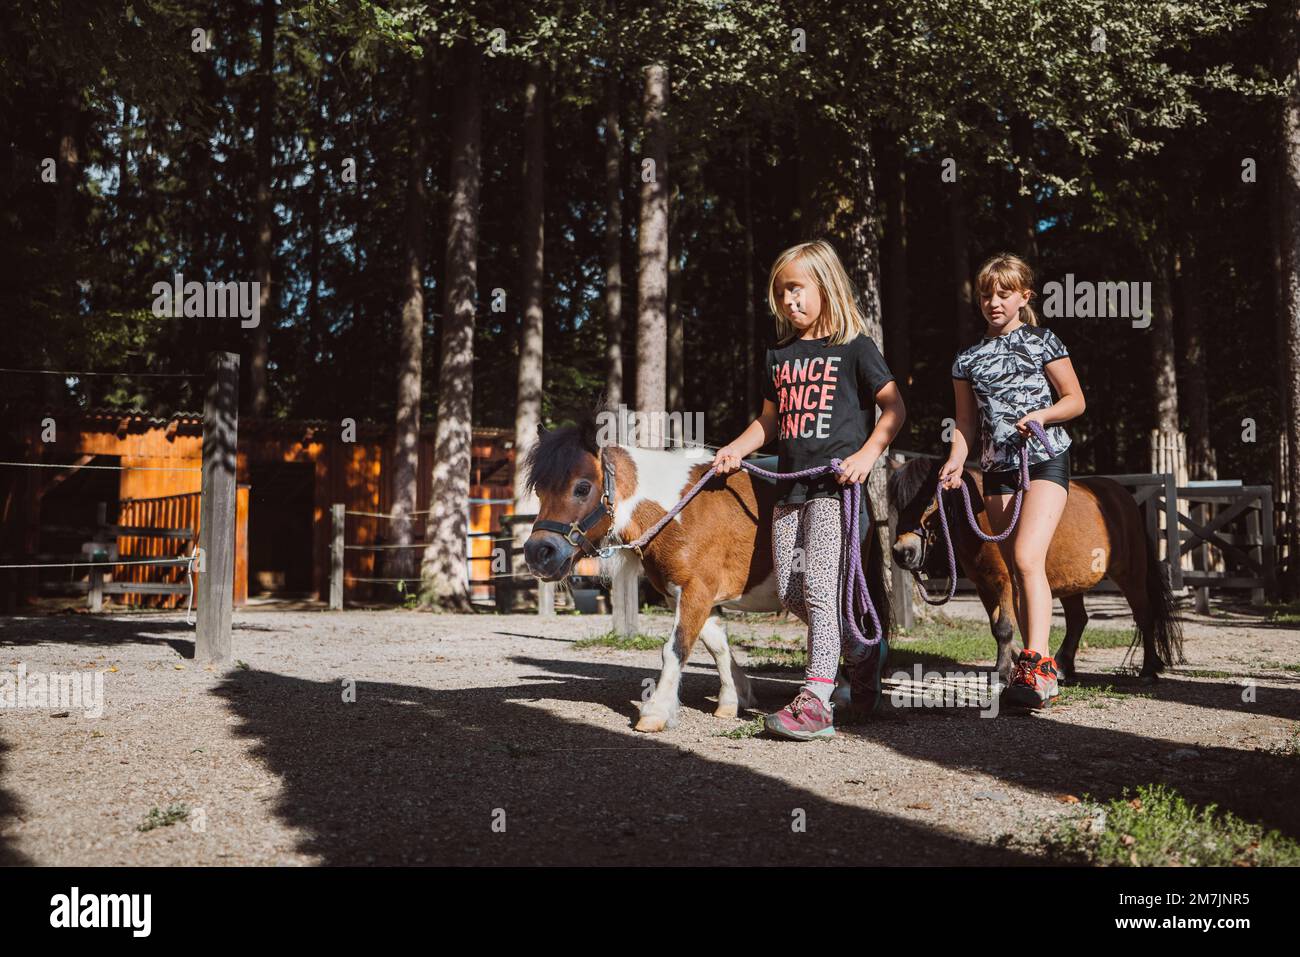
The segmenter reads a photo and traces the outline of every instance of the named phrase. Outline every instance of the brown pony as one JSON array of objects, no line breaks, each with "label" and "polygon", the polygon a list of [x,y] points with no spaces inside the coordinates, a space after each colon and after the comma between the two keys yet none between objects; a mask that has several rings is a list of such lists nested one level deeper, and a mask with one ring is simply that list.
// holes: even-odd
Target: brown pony
[{"label": "brown pony", "polygon": [[[1046,571],[1052,595],[1060,599],[1066,621],[1066,634],[1055,659],[1063,678],[1073,677],[1077,645],[1088,620],[1082,596],[1106,576],[1114,581],[1130,605],[1136,625],[1133,648],[1140,637],[1143,648],[1142,678],[1152,681],[1165,664],[1183,659],[1181,627],[1174,617],[1171,591],[1143,528],[1140,512],[1130,493],[1115,481],[1098,476],[1071,480],[1066,506],[1046,556]],[[1009,682],[1013,656],[1014,611],[1011,576],[997,544],[980,540],[970,530],[959,490],[944,493],[943,502],[959,568],[974,584],[987,612],[998,650],[997,668],[1004,683]],[[917,576],[933,556],[946,564],[935,490],[941,464],[937,459],[917,458],[893,469],[889,481],[889,498],[899,514],[893,553],[896,561]],[[981,528],[989,535],[1003,530],[990,527],[982,496],[982,473],[968,469],[962,474]]]},{"label": "brown pony", "polygon": [[[681,671],[699,637],[716,661],[721,684],[715,715],[732,718],[753,705],[749,681],[733,660],[718,607],[753,612],[781,611],[771,551],[771,524],[776,496],[776,485],[742,470],[715,478],[642,549],[641,563],[648,580],[675,608],[673,631],[663,647],[661,673],[651,697],[642,704],[635,730],[655,733],[676,724]],[[526,460],[528,492],[536,494],[541,507],[523,551],[529,570],[545,582],[567,578],[578,558],[593,554],[602,543],[631,542],[664,516],[709,469],[713,454],[695,449],[657,450],[628,445],[598,445],[595,423],[588,416],[578,425],[542,432]],[[888,624],[879,547],[864,547],[862,559],[871,594],[886,629]],[[618,550],[602,562],[602,574],[612,578],[618,562],[638,560],[632,550]],[[877,538],[867,534],[868,546]]]}]

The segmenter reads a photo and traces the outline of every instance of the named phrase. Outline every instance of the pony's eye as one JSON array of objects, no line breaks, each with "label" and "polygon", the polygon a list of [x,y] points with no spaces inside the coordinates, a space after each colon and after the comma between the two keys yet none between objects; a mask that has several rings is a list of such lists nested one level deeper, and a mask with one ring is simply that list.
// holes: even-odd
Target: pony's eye
[{"label": "pony's eye", "polygon": [[577,498],[585,498],[590,493],[592,486],[590,482],[584,480],[579,482],[578,482],[574,489],[574,496]]}]

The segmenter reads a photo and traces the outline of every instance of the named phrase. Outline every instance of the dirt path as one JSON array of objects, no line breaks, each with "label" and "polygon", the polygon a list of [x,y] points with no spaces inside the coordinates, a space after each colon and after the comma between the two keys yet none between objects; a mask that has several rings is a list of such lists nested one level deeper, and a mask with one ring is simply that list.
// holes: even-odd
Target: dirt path
[{"label": "dirt path", "polygon": [[[127,615],[0,619],[0,673],[105,672],[103,716],[37,709],[0,709],[0,862],[81,865],[446,863],[953,864],[1045,862],[1031,840],[1038,827],[1071,809],[1062,795],[1117,796],[1124,786],[1166,781],[1199,803],[1213,803],[1300,838],[1300,760],[1295,752],[1300,705],[1300,673],[1279,666],[1300,662],[1300,633],[1264,626],[1246,614],[1186,620],[1188,663],[1150,688],[1107,673],[1124,657],[1123,649],[1084,649],[1079,671],[1120,692],[1031,717],[983,720],[971,709],[894,709],[869,725],[843,728],[833,741],[804,744],[722,735],[748,723],[711,716],[717,682],[711,659],[699,646],[683,678],[681,724],[663,735],[639,736],[630,729],[643,678],[657,676],[658,652],[573,647],[574,640],[606,632],[610,617],[444,616],[406,612],[346,613],[251,611],[236,615],[235,654],[244,665],[223,676],[191,662],[192,632],[178,615]],[[776,709],[793,694],[798,673],[758,671],[754,683],[764,709]],[[802,634],[789,622],[750,619],[728,623],[733,637]],[[187,805],[191,822],[139,831],[151,808]],[[1088,603],[1094,626],[1128,625],[1117,603],[1100,597]],[[666,635],[670,618],[646,614],[643,631]],[[958,600],[951,614],[980,617],[972,602]],[[355,703],[344,702],[345,678],[355,682]]]}]

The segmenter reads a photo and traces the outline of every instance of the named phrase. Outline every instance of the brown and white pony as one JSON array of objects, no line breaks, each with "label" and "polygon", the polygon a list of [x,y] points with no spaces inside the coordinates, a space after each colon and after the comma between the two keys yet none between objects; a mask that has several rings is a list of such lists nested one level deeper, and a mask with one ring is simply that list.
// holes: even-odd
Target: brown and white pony
[{"label": "brown and white pony", "polygon": [[[661,673],[651,697],[642,704],[635,729],[654,733],[676,725],[682,669],[699,637],[715,660],[721,681],[716,716],[733,717],[754,705],[749,680],[733,660],[718,607],[750,612],[781,611],[771,551],[771,524],[776,495],[776,485],[742,471],[715,477],[642,551],[641,562],[647,579],[676,609],[672,633],[663,646]],[[630,445],[598,445],[595,423],[586,418],[581,424],[543,432],[526,459],[527,487],[539,497],[539,515],[523,551],[530,571],[544,581],[558,581],[570,574],[577,559],[592,554],[602,542],[634,541],[666,514],[709,469],[714,455],[701,449],[652,450]],[[882,609],[879,561],[869,565],[866,547],[862,556],[874,602]],[[635,552],[623,548],[602,561],[602,574],[612,578],[619,561],[638,561]]]},{"label": "brown and white pony", "polygon": [[[1118,586],[1131,608],[1143,650],[1142,677],[1151,681],[1165,665],[1182,659],[1182,629],[1175,617],[1170,589],[1143,527],[1142,517],[1130,492],[1112,480],[1095,476],[1071,480],[1067,503],[1046,556],[1046,571],[1053,596],[1060,599],[1066,622],[1066,634],[1055,659],[1063,677],[1073,677],[1078,643],[1088,620],[1082,596],[1107,576]],[[998,545],[978,539],[970,530],[960,492],[954,490],[942,496],[959,569],[973,582],[987,613],[997,646],[997,668],[1005,684],[1010,678],[1013,656],[1014,611],[1011,576]],[[893,556],[902,567],[917,574],[933,560],[946,565],[940,522],[934,496],[941,462],[936,459],[917,458],[895,468],[889,479],[889,499],[899,513]],[[962,474],[980,525],[986,534],[1003,531],[991,528],[981,495],[983,473],[968,469]]]}]

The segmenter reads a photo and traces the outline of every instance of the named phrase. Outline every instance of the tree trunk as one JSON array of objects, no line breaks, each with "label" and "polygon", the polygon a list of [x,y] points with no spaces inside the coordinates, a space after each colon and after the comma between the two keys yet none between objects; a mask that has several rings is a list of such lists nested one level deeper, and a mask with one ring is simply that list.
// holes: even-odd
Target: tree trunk
[{"label": "tree trunk", "polygon": [[260,283],[259,324],[254,328],[251,360],[249,365],[250,411],[257,418],[266,414],[269,401],[267,378],[269,330],[272,320],[271,272],[273,251],[272,201],[271,197],[272,177],[274,93],[274,52],[276,25],[276,0],[263,0],[261,12],[261,37],[258,80],[259,104],[256,145],[255,268],[256,281]]},{"label": "tree trunk", "polygon": [[[396,368],[397,378],[396,410],[390,493],[392,545],[409,547],[414,541],[414,512],[417,506],[423,354],[423,337],[425,312],[423,291],[427,205],[428,136],[432,46],[426,45],[422,56],[412,64],[409,161],[406,200],[404,287]],[[388,578],[414,579],[419,562],[415,548],[397,547],[388,552]]]},{"label": "tree trunk", "polygon": [[850,225],[850,244],[851,254],[848,268],[860,295],[860,304],[866,320],[869,333],[883,350],[888,347],[883,328],[880,262],[880,212],[875,186],[874,156],[869,136],[860,136],[858,148],[854,150],[850,161],[853,187],[855,191],[854,216]]},{"label": "tree trunk", "polygon": [[[537,441],[542,415],[544,337],[544,278],[545,92],[546,70],[540,60],[528,63],[524,94],[524,143],[522,231],[520,242],[523,309],[517,384],[517,402],[514,444],[515,463],[522,464]],[[540,506],[537,496],[525,494],[525,470],[519,466],[514,470],[513,493],[516,514],[536,514]],[[516,547],[522,549],[531,531],[525,523],[513,526]],[[521,554],[516,557],[515,574],[525,574],[527,570]]]},{"label": "tree trunk", "polygon": [[[653,160],[649,166],[642,165],[640,197],[641,201],[639,234],[636,408],[641,414],[665,412],[666,401],[668,238],[667,152],[665,131],[668,90],[667,68],[661,64],[646,66],[643,98],[644,130],[642,161]],[[662,448],[663,435],[643,434],[643,445]]]},{"label": "tree trunk", "polygon": [[[864,314],[869,335],[877,342],[883,352],[889,344],[883,333],[879,238],[880,232],[880,213],[875,186],[874,158],[870,135],[862,135],[857,138],[857,148],[851,151],[850,170],[854,197],[850,236],[852,253],[849,265],[850,274],[858,288],[860,306]],[[887,487],[888,469],[886,455],[882,455],[873,468],[866,482],[867,500],[883,561],[884,586],[891,605],[896,605],[893,589],[893,568],[890,535],[890,511]],[[879,410],[872,406],[873,427]]]},{"label": "tree trunk", "polygon": [[[681,412],[684,408],[684,329],[682,313],[679,307],[681,280],[681,240],[679,218],[676,211],[682,191],[675,184],[670,193],[668,281],[667,344],[666,366],[667,370],[666,410]],[[669,419],[667,425],[670,443],[675,446],[680,445],[684,437],[678,427],[679,419]]]},{"label": "tree trunk", "polygon": [[1284,29],[1285,73],[1291,80],[1291,88],[1283,104],[1281,128],[1282,184],[1282,241],[1286,306],[1284,318],[1286,348],[1285,403],[1289,413],[1286,418],[1288,452],[1286,482],[1289,505],[1289,550],[1288,591],[1293,595],[1300,593],[1300,415],[1295,414],[1300,408],[1300,0],[1291,0]]},{"label": "tree trunk", "polygon": [[450,141],[451,159],[442,333],[442,355],[439,379],[435,456],[427,540],[422,569],[422,604],[471,611],[467,572],[467,523],[472,434],[474,333],[475,324],[481,152],[480,61],[478,52],[463,43],[457,51],[458,88],[454,91]]},{"label": "tree trunk", "polygon": [[1177,374],[1171,275],[1173,270],[1172,249],[1164,237],[1153,241],[1153,267],[1154,275],[1151,326],[1151,339],[1153,378],[1153,391],[1156,401],[1156,426],[1163,432],[1176,432],[1180,429]]},{"label": "tree trunk", "polygon": [[908,337],[909,317],[909,302],[907,282],[906,192],[906,176],[905,159],[900,146],[891,150],[890,163],[886,179],[886,224],[885,235],[888,253],[888,282],[885,287],[887,298],[884,320],[886,327],[885,341],[888,345],[887,362],[899,383],[910,384],[911,366]]},{"label": "tree trunk", "polygon": [[[325,118],[325,93],[318,88],[319,104],[312,109],[311,141],[312,193],[310,212],[309,287],[308,293],[309,369],[321,361],[325,338],[320,305],[321,260],[322,252],[322,211],[326,174],[322,147]],[[308,372],[309,381],[313,376]]]},{"label": "tree trunk", "polygon": [[604,238],[604,252],[606,281],[604,297],[606,330],[606,345],[605,354],[606,382],[605,407],[613,412],[624,400],[623,355],[622,344],[624,329],[622,302],[623,290],[622,267],[623,216],[622,211],[622,160],[623,148],[620,118],[619,73],[612,68],[605,77],[605,137],[606,211]]},{"label": "tree trunk", "polygon": [[753,220],[751,146],[750,137],[747,132],[742,142],[743,216],[744,244],[744,289],[745,293],[744,324],[742,331],[742,365],[745,377],[745,410],[748,416],[756,416],[761,411],[757,361],[757,331],[754,235]]},{"label": "tree trunk", "polygon": [[949,230],[952,253],[952,270],[955,298],[954,328],[958,348],[963,348],[971,342],[975,331],[974,300],[970,254],[970,240],[966,216],[966,199],[960,178],[952,185],[949,197]]},{"label": "tree trunk", "polygon": [[1189,476],[1194,480],[1209,480],[1217,478],[1216,458],[1209,431],[1208,373],[1204,337],[1201,285],[1194,246],[1194,236],[1200,232],[1194,225],[1192,230],[1184,231],[1175,264],[1182,308],[1182,326],[1185,337],[1185,366],[1180,401],[1187,411],[1188,421],[1187,447]]},{"label": "tree trunk", "polygon": [[1032,179],[1028,172],[1034,163],[1034,141],[1032,121],[1027,117],[1019,115],[1012,119],[1012,148],[1017,160],[1017,190],[1013,203],[1016,216],[1016,222],[1024,255],[1033,267],[1038,265],[1037,222],[1038,217],[1035,199],[1032,192]]},{"label": "tree trunk", "polygon": [[[78,227],[77,195],[82,174],[81,125],[81,95],[77,87],[70,81],[64,81],[58,108],[59,136],[56,162],[55,223],[56,245],[60,259],[58,273],[61,277],[58,292],[61,308],[58,320],[66,323],[65,329],[79,329],[78,321],[80,294],[77,273],[83,261],[77,251],[80,244],[81,231]],[[46,368],[63,368],[55,344],[63,337],[55,334],[43,336],[43,360]],[[56,407],[62,388],[61,380],[54,376],[42,376],[42,398],[50,408]]]}]

